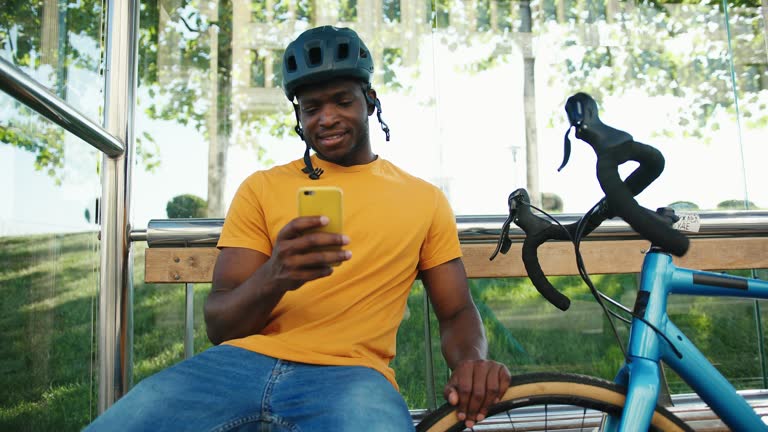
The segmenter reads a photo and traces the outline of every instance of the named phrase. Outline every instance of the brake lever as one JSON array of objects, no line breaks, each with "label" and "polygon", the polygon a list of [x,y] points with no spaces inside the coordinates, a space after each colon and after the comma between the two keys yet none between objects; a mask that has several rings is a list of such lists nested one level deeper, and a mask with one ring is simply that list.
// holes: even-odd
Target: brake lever
[{"label": "brake lever", "polygon": [[[633,141],[633,137],[628,133],[606,125],[599,120],[597,104],[591,96],[580,91],[567,99],[565,109],[570,125],[568,131],[571,127],[575,128],[576,137],[590,144],[598,156],[605,151],[629,141]],[[567,162],[570,154],[570,141],[566,131],[565,142],[565,158],[559,170],[563,168]]]},{"label": "brake lever", "polygon": [[559,172],[566,166],[569,160],[571,152],[571,142],[569,138],[569,135],[571,128],[579,128],[584,120],[584,112],[582,103],[580,100],[570,97],[566,103],[565,109],[569,120],[569,126],[564,135],[564,157],[560,167],[556,170]]},{"label": "brake lever", "polygon": [[524,188],[519,188],[511,193],[508,197],[508,202],[509,214],[503,225],[496,247],[489,259],[492,261],[499,253],[506,254],[510,249],[513,242],[508,238],[510,225],[515,221],[517,215],[518,204],[529,197]]}]

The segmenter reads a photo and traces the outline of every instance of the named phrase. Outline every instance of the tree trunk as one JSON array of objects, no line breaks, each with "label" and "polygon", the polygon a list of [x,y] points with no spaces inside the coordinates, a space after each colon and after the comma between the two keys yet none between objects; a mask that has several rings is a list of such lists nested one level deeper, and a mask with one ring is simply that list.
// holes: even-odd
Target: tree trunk
[{"label": "tree trunk", "polygon": [[216,66],[212,74],[216,85],[212,92],[214,112],[212,116],[213,123],[209,129],[208,192],[207,193],[208,217],[223,217],[225,212],[224,194],[226,183],[226,173],[227,155],[231,137],[232,91],[231,83],[233,58],[232,41],[232,5],[231,0],[221,0],[218,7],[218,33],[215,46],[212,50],[211,62]]},{"label": "tree trunk", "polygon": [[538,169],[538,152],[535,87],[535,59],[532,49],[532,17],[530,5],[530,1],[524,0],[520,2],[521,20],[521,25],[520,29],[524,62],[524,107],[526,142],[526,172],[527,188],[532,204],[540,207],[541,203]]}]

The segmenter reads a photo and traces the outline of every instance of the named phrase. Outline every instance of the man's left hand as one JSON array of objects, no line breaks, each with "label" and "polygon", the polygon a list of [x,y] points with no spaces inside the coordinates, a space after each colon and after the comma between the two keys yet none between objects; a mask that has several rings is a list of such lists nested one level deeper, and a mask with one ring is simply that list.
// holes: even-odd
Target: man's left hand
[{"label": "man's left hand", "polygon": [[448,382],[444,388],[444,396],[450,404],[457,407],[457,415],[459,419],[465,421],[466,428],[472,428],[476,422],[479,422],[486,418],[490,406],[499,401],[509,387],[510,379],[510,373],[505,365],[491,360],[468,360],[460,363],[454,370]]}]

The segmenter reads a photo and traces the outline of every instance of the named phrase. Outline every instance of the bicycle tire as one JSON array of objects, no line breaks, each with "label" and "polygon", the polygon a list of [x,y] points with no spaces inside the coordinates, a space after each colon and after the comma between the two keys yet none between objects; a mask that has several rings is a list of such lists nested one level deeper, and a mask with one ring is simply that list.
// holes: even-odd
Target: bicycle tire
[{"label": "bicycle tire", "polygon": [[[525,415],[517,414],[525,408],[545,405],[557,405],[560,412],[570,412],[561,408],[562,404],[584,409],[581,425],[582,429],[591,431],[598,430],[603,416],[597,413],[620,414],[625,402],[625,388],[606,380],[584,375],[557,373],[534,373],[513,376],[511,385],[500,402],[490,408],[488,418],[476,425],[474,430],[481,431],[487,423],[489,430],[499,431],[538,430],[557,430],[555,425],[540,428],[541,414],[536,414],[536,421],[529,417],[527,427]],[[416,432],[454,432],[466,430],[456,416],[455,407],[446,403],[420,421],[416,428]],[[663,407],[658,406],[653,416],[651,430],[665,431],[694,431],[690,427]],[[506,430],[498,424],[503,420],[508,421],[511,427]],[[563,427],[564,417],[560,416],[552,419],[560,422]],[[507,419],[496,415],[507,412]],[[578,426],[566,430],[581,430]],[[545,416],[544,421],[550,420]]]}]

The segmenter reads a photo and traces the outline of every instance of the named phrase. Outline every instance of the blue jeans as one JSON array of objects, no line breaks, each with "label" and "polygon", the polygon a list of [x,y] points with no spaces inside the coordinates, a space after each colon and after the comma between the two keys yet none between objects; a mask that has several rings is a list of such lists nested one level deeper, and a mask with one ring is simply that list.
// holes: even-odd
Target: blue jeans
[{"label": "blue jeans", "polygon": [[86,431],[281,431],[336,431],[397,432],[414,430],[410,414],[402,397],[382,374],[370,368],[353,366],[322,366],[284,361],[232,346],[220,345],[166,369],[142,381],[87,427]]}]

